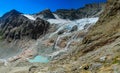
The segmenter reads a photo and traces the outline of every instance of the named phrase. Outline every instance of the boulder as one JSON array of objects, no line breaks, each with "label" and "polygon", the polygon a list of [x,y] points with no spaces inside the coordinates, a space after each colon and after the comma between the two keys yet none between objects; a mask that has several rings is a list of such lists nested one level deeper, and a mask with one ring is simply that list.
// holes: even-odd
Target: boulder
[{"label": "boulder", "polygon": [[60,30],[58,33],[58,35],[60,35],[64,33],[66,31],[64,30]]},{"label": "boulder", "polygon": [[71,32],[77,31],[78,30],[78,26],[76,25],[74,25],[70,31]]}]

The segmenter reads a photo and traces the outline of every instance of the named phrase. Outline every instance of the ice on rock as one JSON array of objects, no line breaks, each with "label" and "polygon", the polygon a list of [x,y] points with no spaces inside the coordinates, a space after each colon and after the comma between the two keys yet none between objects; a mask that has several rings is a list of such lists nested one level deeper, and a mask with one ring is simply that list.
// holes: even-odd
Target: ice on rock
[{"label": "ice on rock", "polygon": [[78,30],[83,30],[85,27],[85,25],[90,24],[88,25],[95,24],[98,20],[99,18],[98,17],[94,18],[85,18],[71,21],[70,20],[68,21],[63,19],[59,19],[57,16],[58,19],[49,19],[48,22],[58,24],[59,26],[58,30],[51,34],[50,37],[51,37],[60,31],[64,29],[66,29],[71,30],[73,26],[77,25],[78,26]]},{"label": "ice on rock", "polygon": [[23,14],[24,16],[31,20],[37,20],[31,15],[27,14]]},{"label": "ice on rock", "polygon": [[[96,17],[97,18],[85,18],[71,21],[68,22],[63,24],[64,23],[58,24],[61,25],[56,31],[52,33],[49,37],[50,38],[54,35],[58,33],[60,31],[66,29],[70,31],[71,30],[73,26],[77,25],[78,29],[78,32],[80,30],[84,30],[85,26],[88,25],[90,26],[95,24],[98,20],[100,18]],[[60,55],[62,53],[66,52],[69,48],[70,44],[74,41],[78,40],[77,37],[78,33],[76,32],[71,39],[66,42],[68,42],[65,48],[61,50],[56,51],[49,55],[48,56],[52,58],[54,58],[56,56]],[[70,32],[66,32],[61,35],[59,35],[57,39],[55,44],[55,48],[59,48],[61,47],[57,46],[57,44],[61,39],[61,37],[64,37],[69,35],[70,34],[72,33]],[[60,21],[59,20],[59,19],[62,20],[60,18],[55,15],[57,19],[53,19],[56,20]],[[54,21],[53,21],[53,23],[58,23]]]}]

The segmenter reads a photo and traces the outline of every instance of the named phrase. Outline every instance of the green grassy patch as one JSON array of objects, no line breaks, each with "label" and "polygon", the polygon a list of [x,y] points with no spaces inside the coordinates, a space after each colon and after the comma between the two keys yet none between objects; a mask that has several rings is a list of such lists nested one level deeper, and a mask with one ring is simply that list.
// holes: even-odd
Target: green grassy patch
[{"label": "green grassy patch", "polygon": [[115,64],[120,64],[120,60],[118,58],[120,57],[118,56],[115,58],[114,59],[112,63]]}]

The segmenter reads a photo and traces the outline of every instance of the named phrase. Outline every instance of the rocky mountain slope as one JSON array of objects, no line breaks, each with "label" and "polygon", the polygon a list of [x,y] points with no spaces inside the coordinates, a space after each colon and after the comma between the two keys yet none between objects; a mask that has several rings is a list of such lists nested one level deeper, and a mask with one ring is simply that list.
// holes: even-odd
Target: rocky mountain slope
[{"label": "rocky mountain slope", "polygon": [[[82,42],[79,42],[79,43],[76,48],[72,48],[73,51],[69,52],[69,53],[62,56],[57,60],[52,61],[50,64],[44,65],[40,65],[33,64],[36,66],[26,67],[23,69],[22,70],[20,66],[19,69],[16,68],[17,71],[14,70],[16,69],[12,69],[11,72],[15,73],[19,73],[21,72],[25,73],[29,72],[38,73],[120,73],[120,47],[120,32],[119,28],[120,23],[119,18],[120,20],[120,0],[108,0],[107,2],[105,11],[101,14],[99,21],[92,27],[90,29],[87,34],[84,38]],[[28,69],[26,68],[29,68],[29,71],[27,71]]]},{"label": "rocky mountain slope", "polygon": [[[90,29],[87,34],[84,38],[82,42],[80,42],[78,46],[74,51],[70,53],[66,56],[62,58],[57,61],[52,63],[53,67],[48,67],[50,68],[43,71],[43,72],[50,73],[46,70],[52,71],[51,72],[55,73],[55,72],[59,73],[63,72],[61,73],[119,73],[120,71],[120,47],[119,43],[120,41],[120,26],[119,28],[120,22],[120,0],[108,0],[105,8],[106,8],[104,12],[102,13],[98,22],[92,27]],[[40,71],[42,72],[42,70]]]},{"label": "rocky mountain slope", "polygon": [[23,14],[15,10],[11,10],[11,11],[2,16],[0,19],[1,28],[0,29],[1,29],[1,33],[3,36],[3,38],[8,39],[6,40],[10,41],[18,39],[24,39],[24,37],[27,37],[31,39],[36,39],[41,35],[46,32],[47,32],[47,30],[49,27],[50,23],[39,18],[36,18],[36,20],[33,20],[29,19],[23,15],[21,15]]},{"label": "rocky mountain slope", "polygon": [[50,9],[48,9],[41,11],[41,12],[34,15],[36,17],[38,17],[46,20],[49,19],[55,19],[55,17],[51,11]]},{"label": "rocky mountain slope", "polygon": [[54,12],[51,12],[50,9],[43,10],[42,12],[35,14],[35,17],[39,17],[45,19],[55,19],[55,18],[54,14],[58,15],[59,18],[64,19],[74,20],[88,17],[98,17],[99,15],[99,13],[100,15],[102,11],[103,12],[105,4],[106,3],[101,3],[97,4],[88,4],[81,8],[75,9],[59,9]]},{"label": "rocky mountain slope", "polygon": [[[109,14],[109,11],[108,13],[104,12],[101,16],[99,21],[98,22],[99,17],[98,16],[103,12],[104,8],[104,4],[89,4],[91,5],[86,5],[86,7],[78,9],[66,10],[62,9],[52,13],[49,9],[43,11],[37,14],[30,15],[28,14],[23,14],[15,10],[13,10],[9,12],[2,17],[0,18],[1,30],[2,36],[12,43],[10,45],[14,46],[13,44],[14,40],[20,39],[19,40],[23,46],[20,45],[20,43],[15,46],[19,46],[19,48],[14,48],[17,50],[22,50],[16,53],[15,56],[8,57],[7,59],[0,59],[0,65],[4,65],[7,67],[1,66],[0,67],[0,72],[4,73],[28,73],[28,71],[31,73],[79,73],[83,71],[83,73],[84,73],[84,68],[87,72],[88,70],[91,65],[89,62],[93,61],[93,57],[95,57],[99,54],[104,57],[101,57],[100,60],[102,60],[106,59],[106,55],[104,56],[105,52],[102,53],[98,51],[98,53],[94,52],[94,49],[95,51],[97,47],[100,47],[104,45],[98,45],[97,42],[104,44],[104,41],[103,43],[97,39],[92,42],[91,43],[91,39],[98,38],[99,35],[94,36],[91,32],[92,32],[96,31],[92,29],[98,28],[98,26],[101,26],[100,23],[104,22],[100,20],[102,20],[104,15]],[[44,63],[47,61],[51,62],[46,64],[36,63],[32,63],[29,61],[38,62],[41,60],[38,58],[42,58],[42,61],[46,61]],[[5,50],[9,51],[14,49],[9,47]],[[88,55],[86,54],[90,52],[90,51],[93,52]],[[101,62],[99,65],[97,62],[97,66],[101,66]],[[110,44],[113,40],[115,39],[111,40],[110,39]],[[97,25],[94,24],[98,21]],[[25,39],[26,38],[29,40],[25,41]],[[72,17],[72,13],[74,16],[76,17]],[[33,41],[32,39],[37,39]],[[9,69],[5,71],[4,69]],[[102,29],[102,28],[103,27],[99,28]],[[105,50],[108,51],[108,49]],[[100,57],[99,55],[98,58]]]},{"label": "rocky mountain slope", "polygon": [[99,15],[104,9],[104,5],[106,4],[102,3],[98,3],[100,4],[88,4],[84,6],[86,7],[81,8],[68,10],[66,9],[59,9],[53,13],[57,14],[60,18],[73,20],[87,17],[93,17],[97,16],[95,17],[99,16]]},{"label": "rocky mountain slope", "polygon": [[[14,39],[17,39],[24,38],[24,36],[29,36],[29,38],[37,39],[39,36],[43,34],[43,32],[46,32],[49,27],[50,24],[45,20],[47,20],[59,18],[62,19],[67,19],[72,20],[79,19],[87,17],[94,17],[99,16],[99,14],[103,11],[104,7],[104,3],[99,3],[101,4],[89,4],[82,8],[70,10],[62,9],[60,9],[54,12],[51,12],[50,9],[47,9],[40,12],[36,14],[30,15],[25,15],[15,10],[12,10],[4,15],[0,18],[1,29],[0,30],[1,30],[1,34],[2,34],[4,38],[8,38],[8,41],[10,41]],[[62,22],[61,20],[60,22]],[[57,16],[59,17],[56,17]],[[39,28],[41,29],[38,29]]]}]

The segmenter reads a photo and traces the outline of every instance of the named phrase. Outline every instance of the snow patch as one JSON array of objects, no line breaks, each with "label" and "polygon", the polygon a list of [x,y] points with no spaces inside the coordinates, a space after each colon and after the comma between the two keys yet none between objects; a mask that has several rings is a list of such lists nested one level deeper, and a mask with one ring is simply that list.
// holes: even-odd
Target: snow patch
[{"label": "snow patch", "polygon": [[51,23],[52,24],[64,24],[70,22],[69,20],[59,19],[48,19],[47,21]]},{"label": "snow patch", "polygon": [[57,19],[61,19],[57,14],[53,13],[54,17]]},{"label": "snow patch", "polygon": [[60,25],[65,24],[70,22],[70,20],[58,18],[60,17],[58,15],[53,13],[53,14],[56,19],[48,19],[47,21],[51,23],[52,24],[62,24]]},{"label": "snow patch", "polygon": [[71,21],[69,19],[68,21],[64,19],[49,19],[48,21],[51,23],[60,24],[58,26],[59,28],[53,33],[48,37],[50,38],[57,33],[62,30],[67,29],[69,32],[71,30],[73,26],[77,25],[78,27],[78,32],[80,30],[84,30],[85,26],[88,25],[90,26],[94,24],[98,21],[99,18],[98,17],[94,18],[85,18]]},{"label": "snow patch", "polygon": [[23,16],[24,16],[31,20],[37,20],[31,15],[27,14],[23,14]]},{"label": "snow patch", "polygon": [[65,26],[69,29],[70,29],[74,26],[77,25],[78,26],[78,30],[83,30],[85,26],[85,25],[90,24],[88,25],[95,24],[98,20],[100,18],[96,17],[97,18],[85,18],[72,21],[71,20],[71,24],[70,22],[68,26]]},{"label": "snow patch", "polygon": [[0,59],[0,62],[4,63],[4,66],[7,66],[8,65],[8,61],[4,59]]},{"label": "snow patch", "polygon": [[[95,18],[85,18],[71,21],[68,22],[63,24],[60,20],[63,20],[58,18],[55,20],[59,20],[57,21],[62,23],[61,24],[59,28],[57,29],[59,30],[57,30],[50,35],[49,37],[50,39],[53,35],[57,34],[60,30],[62,30],[66,29],[70,31],[71,30],[73,26],[77,25],[78,27],[78,31],[81,30],[86,30],[84,29],[87,24],[90,26],[94,24],[98,21],[99,18],[97,17]],[[75,35],[73,35],[73,36],[70,40],[70,42],[69,40],[65,48],[61,50],[56,51],[48,55],[49,57],[53,59],[53,58],[58,56],[68,51],[69,47],[71,43],[72,42],[77,40],[79,39],[76,39],[77,34],[78,36],[77,31]],[[59,42],[61,38],[62,37],[66,36],[72,33],[71,32],[67,32],[63,33],[61,36],[60,34],[56,41],[55,46],[55,48],[60,48],[57,46],[57,42]],[[54,23],[56,22],[54,21],[53,21]]]}]

